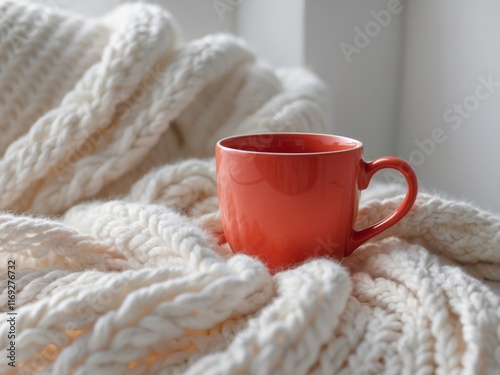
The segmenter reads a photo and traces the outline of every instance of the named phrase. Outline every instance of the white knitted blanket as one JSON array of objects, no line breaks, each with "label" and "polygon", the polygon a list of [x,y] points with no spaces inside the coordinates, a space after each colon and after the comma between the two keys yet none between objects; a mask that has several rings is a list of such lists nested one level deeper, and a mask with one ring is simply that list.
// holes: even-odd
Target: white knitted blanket
[{"label": "white knitted blanket", "polygon": [[[272,276],[258,260],[242,255],[232,255],[227,245],[218,245],[212,233],[220,228],[215,189],[213,150],[216,140],[230,134],[269,131],[330,132],[325,88],[314,76],[303,70],[273,70],[260,63],[242,42],[229,35],[213,35],[184,44],[170,14],[152,5],[127,4],[100,19],[88,19],[15,1],[0,1],[0,301],[0,374],[9,374],[339,374],[500,374],[500,300],[481,279],[500,280],[500,218],[466,204],[422,193],[408,216],[378,239],[363,246],[341,264],[319,258]],[[388,187],[365,197],[357,225],[362,228],[389,214],[402,198],[398,187]],[[15,348],[15,369],[7,356],[13,341]],[[14,332],[9,320],[15,316]]]}]

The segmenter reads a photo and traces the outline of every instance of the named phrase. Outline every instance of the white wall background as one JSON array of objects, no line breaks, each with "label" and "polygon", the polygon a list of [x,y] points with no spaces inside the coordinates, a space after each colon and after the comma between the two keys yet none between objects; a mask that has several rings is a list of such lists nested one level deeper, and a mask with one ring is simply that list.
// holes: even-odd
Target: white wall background
[{"label": "white wall background", "polygon": [[[371,39],[368,45],[362,49],[355,46],[356,27],[364,30],[367,24],[374,21],[370,11],[387,9],[387,0],[328,1],[320,0],[306,1],[305,58],[306,64],[319,74],[329,85],[333,94],[334,119],[337,132],[362,140],[365,146],[365,156],[370,159],[380,155],[396,153],[397,126],[400,91],[400,81],[402,50],[402,28],[404,15],[401,13],[391,17],[390,23],[385,27],[380,27],[379,35]],[[340,47],[343,42],[357,48],[361,52],[348,55],[350,62]]]},{"label": "white wall background", "polygon": [[[400,155],[412,163],[423,186],[447,192],[457,197],[471,200],[483,207],[500,213],[500,170],[496,160],[500,158],[500,88],[495,88],[486,99],[479,100],[476,109],[473,97],[482,78],[500,82],[500,50],[498,40],[500,33],[500,0],[401,0],[401,12],[392,15],[388,22],[379,22],[379,33],[373,22],[378,22],[373,14],[387,11],[397,0],[156,0],[175,15],[188,40],[208,33],[224,31],[242,35],[262,58],[275,65],[282,66],[302,64],[312,69],[330,85],[333,96],[332,105],[337,133],[363,140],[367,159],[387,154]],[[99,15],[119,4],[120,0],[37,0],[38,3],[47,3],[91,15]],[[474,110],[465,113],[457,130],[442,118],[445,113],[464,101],[474,105]],[[357,28],[365,32],[371,27],[372,36],[363,48],[356,44]],[[341,47],[344,42],[359,50],[347,58]],[[229,9],[221,15],[215,8],[217,2],[225,3]],[[431,141],[433,135],[441,142]]]},{"label": "white wall background", "polygon": [[447,139],[444,143],[436,145],[435,151],[426,156],[422,164],[415,167],[420,178],[427,186],[446,190],[458,197],[473,200],[482,206],[500,212],[500,168],[497,163],[500,158],[500,86],[487,98],[479,101],[477,109],[468,113],[466,118],[462,118],[461,126],[454,131],[452,124],[443,120],[443,114],[457,104],[474,101],[475,91],[482,77],[486,78],[490,76],[500,83],[500,47],[498,39],[500,35],[500,2],[492,0],[438,0],[414,0],[407,7],[406,38],[404,56],[403,102],[398,146],[400,154],[408,158],[411,151],[417,149],[415,142],[429,137],[434,129],[441,128],[446,132]]},{"label": "white wall background", "polygon": [[235,25],[237,34],[242,36],[253,48],[258,55],[278,66],[303,65],[305,61],[304,45],[305,41],[304,31],[305,21],[305,2],[301,0],[240,0],[241,4],[238,10]]}]

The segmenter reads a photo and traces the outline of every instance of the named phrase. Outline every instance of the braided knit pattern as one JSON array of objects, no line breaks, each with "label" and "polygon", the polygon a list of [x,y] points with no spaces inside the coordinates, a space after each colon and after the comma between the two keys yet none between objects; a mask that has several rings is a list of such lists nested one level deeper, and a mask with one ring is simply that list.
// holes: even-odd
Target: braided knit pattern
[{"label": "braided knit pattern", "polygon": [[[499,374],[500,364],[500,300],[484,279],[500,281],[500,218],[469,204],[422,192],[407,217],[362,247],[341,262],[315,257],[296,267],[272,275],[259,260],[232,252],[228,245],[218,243],[220,229],[213,151],[216,140],[229,135],[275,131],[332,132],[326,87],[312,74],[302,69],[273,69],[257,59],[241,39],[228,35],[213,35],[183,43],[175,19],[164,9],[143,3],[126,4],[95,20],[11,0],[0,0],[0,268],[0,374],[108,375],[119,374],[325,374]],[[390,215],[404,197],[401,187],[390,185],[364,195],[356,226],[361,229]],[[9,366],[6,355],[9,345],[7,266],[11,261],[16,263],[16,368]]]}]

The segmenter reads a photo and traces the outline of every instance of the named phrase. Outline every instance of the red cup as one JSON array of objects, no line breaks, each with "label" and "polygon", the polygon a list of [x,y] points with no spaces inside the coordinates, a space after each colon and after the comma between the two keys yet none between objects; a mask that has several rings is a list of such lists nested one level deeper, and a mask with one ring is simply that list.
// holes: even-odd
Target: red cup
[{"label": "red cup", "polygon": [[[297,264],[313,256],[327,256],[339,259],[349,255],[364,242],[395,224],[408,213],[416,199],[418,187],[416,176],[410,165],[402,159],[386,156],[367,162],[363,161],[363,145],[359,141],[335,135],[303,133],[269,133],[229,137],[218,141],[216,148],[217,185],[222,224],[225,238],[234,252],[241,252],[260,258],[272,271]],[[371,226],[360,231],[353,230],[357,214],[360,191],[367,188],[370,180],[375,173],[383,168],[392,168],[398,170],[406,180],[408,188],[404,201],[390,216]]]}]

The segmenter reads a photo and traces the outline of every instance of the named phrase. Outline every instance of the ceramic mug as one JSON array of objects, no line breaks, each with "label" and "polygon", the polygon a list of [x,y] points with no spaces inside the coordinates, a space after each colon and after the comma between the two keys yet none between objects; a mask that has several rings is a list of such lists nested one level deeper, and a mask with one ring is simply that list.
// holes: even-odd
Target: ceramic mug
[{"label": "ceramic mug", "polygon": [[[408,213],[415,201],[418,188],[415,173],[407,162],[399,158],[387,156],[368,162],[363,162],[363,146],[360,141],[335,135],[304,133],[266,133],[229,137],[219,141],[216,146],[217,186],[222,225],[225,238],[234,252],[241,252],[260,258],[272,271],[299,263],[312,256],[328,256],[339,259],[349,255],[364,242],[395,224]],[[371,226],[359,231],[353,229],[357,214],[360,191],[366,189],[373,175],[384,167],[398,170],[406,180],[408,187],[405,199],[390,216]]]}]

